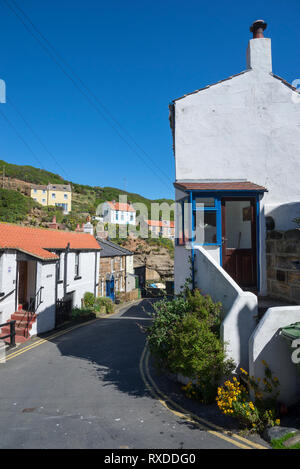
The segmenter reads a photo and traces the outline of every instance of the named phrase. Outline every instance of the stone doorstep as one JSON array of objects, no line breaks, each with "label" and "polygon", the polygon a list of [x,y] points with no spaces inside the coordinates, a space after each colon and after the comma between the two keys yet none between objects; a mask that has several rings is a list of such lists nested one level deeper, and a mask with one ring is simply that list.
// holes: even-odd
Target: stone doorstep
[{"label": "stone doorstep", "polygon": [[300,432],[299,430],[296,434],[287,440],[283,442],[283,445],[288,448],[298,443],[300,443]]}]

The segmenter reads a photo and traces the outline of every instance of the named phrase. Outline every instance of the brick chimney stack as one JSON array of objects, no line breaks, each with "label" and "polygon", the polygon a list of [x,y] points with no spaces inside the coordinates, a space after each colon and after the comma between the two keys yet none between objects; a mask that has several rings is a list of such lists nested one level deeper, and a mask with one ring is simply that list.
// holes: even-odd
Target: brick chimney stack
[{"label": "brick chimney stack", "polygon": [[58,229],[58,223],[56,221],[56,216],[53,216],[52,222],[51,222],[48,224],[49,228],[54,229]]}]

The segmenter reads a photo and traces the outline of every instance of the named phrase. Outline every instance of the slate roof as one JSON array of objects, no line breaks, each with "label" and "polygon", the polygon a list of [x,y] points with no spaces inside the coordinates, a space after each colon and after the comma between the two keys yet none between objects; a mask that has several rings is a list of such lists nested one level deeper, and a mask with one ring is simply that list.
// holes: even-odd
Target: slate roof
[{"label": "slate roof", "polygon": [[49,251],[59,249],[66,249],[68,242],[70,245],[70,249],[79,250],[88,250],[97,251],[101,249],[95,238],[91,235],[86,233],[79,233],[39,228],[24,227],[22,226],[10,224],[0,223],[0,249],[15,249],[40,259],[47,260],[57,259],[59,257],[54,253]]},{"label": "slate roof", "polygon": [[101,239],[97,238],[98,243],[101,248],[101,257],[115,257],[120,256],[133,255],[133,252],[130,251],[109,240],[105,239]]}]

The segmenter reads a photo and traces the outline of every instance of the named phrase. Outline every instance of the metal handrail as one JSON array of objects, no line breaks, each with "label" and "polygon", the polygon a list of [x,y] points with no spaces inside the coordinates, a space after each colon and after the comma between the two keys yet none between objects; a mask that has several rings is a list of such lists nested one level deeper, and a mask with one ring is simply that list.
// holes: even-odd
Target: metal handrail
[{"label": "metal handrail", "polygon": [[[18,322],[17,327],[23,320],[25,315],[27,314],[27,328],[28,328],[30,320],[30,316],[31,318],[35,313],[42,302],[41,295],[42,289],[45,287],[41,286],[38,290],[35,295],[31,300],[27,309],[27,311],[25,311],[23,316],[21,320]],[[36,300],[37,299],[40,301],[36,302]]]},{"label": "metal handrail", "polygon": [[9,296],[16,290],[14,289],[8,293],[0,298],[0,302],[1,302]]},{"label": "metal handrail", "polygon": [[10,333],[6,335],[1,337],[1,340],[3,340],[9,337],[10,337],[10,346],[13,347],[16,345],[15,340],[16,333],[15,330],[16,321],[15,320],[11,320],[7,322],[6,323],[0,324],[0,328],[4,327],[8,325],[10,326]]}]

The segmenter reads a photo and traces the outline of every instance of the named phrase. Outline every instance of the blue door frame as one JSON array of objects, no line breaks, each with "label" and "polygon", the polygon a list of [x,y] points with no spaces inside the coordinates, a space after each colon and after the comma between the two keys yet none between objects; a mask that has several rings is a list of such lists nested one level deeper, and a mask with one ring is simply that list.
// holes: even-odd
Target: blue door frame
[{"label": "blue door frame", "polygon": [[[195,241],[195,234],[194,213],[199,210],[214,211],[216,212],[217,227],[217,238],[216,243],[205,243],[200,245],[204,246],[215,246],[219,247],[220,255],[220,265],[223,266],[222,255],[222,223],[221,200],[225,197],[237,197],[235,198],[247,197],[256,198],[256,255],[257,277],[257,291],[260,292],[260,195],[264,192],[252,191],[203,191],[192,190],[187,191],[189,195],[190,211],[190,231],[191,235],[190,239],[191,247],[192,273],[192,285],[195,289],[194,261],[195,253],[195,246],[199,245]],[[197,208],[196,206],[196,197],[215,198],[215,207]]]},{"label": "blue door frame", "polygon": [[109,297],[113,302],[115,298],[114,285],[114,276],[112,275],[110,279],[106,280],[106,296]]}]

